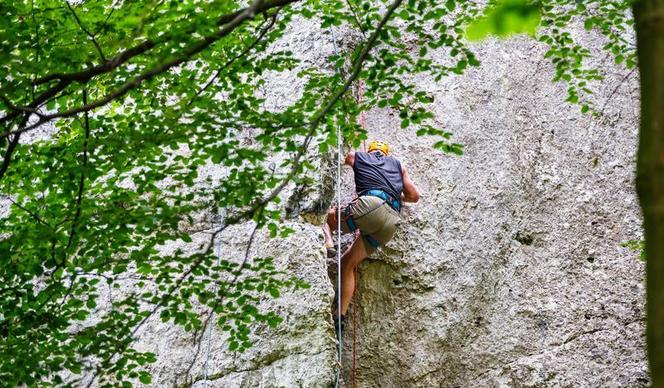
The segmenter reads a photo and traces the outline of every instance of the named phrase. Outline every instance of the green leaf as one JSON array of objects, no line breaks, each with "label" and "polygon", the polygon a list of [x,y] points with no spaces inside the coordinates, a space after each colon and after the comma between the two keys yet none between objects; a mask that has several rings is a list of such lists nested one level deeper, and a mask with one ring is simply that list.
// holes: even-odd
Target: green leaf
[{"label": "green leaf", "polygon": [[150,374],[146,372],[140,372],[140,374],[139,381],[144,384],[150,384],[152,380]]},{"label": "green leaf", "polygon": [[470,40],[480,40],[492,35],[504,38],[514,34],[524,33],[534,36],[541,21],[541,17],[539,5],[526,0],[500,0],[493,6],[487,9],[483,16],[474,20],[465,27],[466,37]]}]

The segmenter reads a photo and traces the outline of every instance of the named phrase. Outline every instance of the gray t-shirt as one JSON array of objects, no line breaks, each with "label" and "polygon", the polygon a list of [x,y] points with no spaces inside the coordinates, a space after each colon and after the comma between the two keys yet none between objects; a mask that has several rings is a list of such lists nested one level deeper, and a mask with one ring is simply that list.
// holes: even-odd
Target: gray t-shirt
[{"label": "gray t-shirt", "polygon": [[385,156],[378,152],[367,153],[365,152],[355,152],[355,159],[353,167],[356,190],[358,195],[362,195],[367,191],[373,189],[381,190],[389,194],[392,198],[400,201],[401,194],[403,190],[403,182],[400,162],[395,158],[391,156]]}]

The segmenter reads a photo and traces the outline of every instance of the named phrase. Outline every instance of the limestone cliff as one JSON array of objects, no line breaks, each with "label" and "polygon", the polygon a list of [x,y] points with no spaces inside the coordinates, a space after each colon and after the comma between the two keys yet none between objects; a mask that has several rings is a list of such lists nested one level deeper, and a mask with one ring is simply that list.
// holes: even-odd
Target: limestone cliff
[{"label": "limestone cliff", "polygon": [[[432,149],[431,142],[399,128],[399,119],[390,110],[374,109],[367,114],[369,136],[387,141],[421,190],[422,201],[403,210],[404,221],[394,240],[360,266],[361,280],[344,335],[343,386],[350,386],[355,341],[357,387],[473,387],[484,386],[545,387],[647,386],[648,378],[645,357],[643,263],[620,242],[641,237],[640,214],[633,186],[638,114],[637,73],[612,66],[608,54],[596,63],[610,74],[597,90],[594,98],[602,113],[594,119],[565,102],[566,85],[550,83],[554,68],[543,56],[545,47],[528,38],[516,38],[505,41],[490,41],[475,45],[482,67],[438,82],[422,78],[414,81],[433,98],[436,121],[466,147],[464,156],[449,156]],[[334,158],[320,158],[319,187],[289,191],[289,223],[297,232],[284,241],[261,237],[253,249],[274,256],[279,266],[308,281],[313,286],[264,303],[286,319],[275,331],[259,327],[255,346],[243,354],[229,354],[222,334],[214,330],[209,365],[210,387],[328,387],[335,383],[336,342],[329,315],[334,289],[327,274],[318,217],[332,201]],[[156,321],[139,334],[143,349],[155,351],[160,359],[153,369],[155,385],[201,385],[204,357],[191,335]],[[332,53],[331,35],[312,22],[299,23],[282,42],[302,60],[330,67],[326,58]],[[293,74],[280,74],[266,90],[274,104],[297,93],[302,81]],[[242,252],[250,225],[242,225],[223,233],[223,250],[235,256]],[[344,171],[344,198],[352,197],[351,171]],[[353,34],[338,34],[341,49],[352,45]],[[601,48],[602,38],[590,36],[589,45]]]}]

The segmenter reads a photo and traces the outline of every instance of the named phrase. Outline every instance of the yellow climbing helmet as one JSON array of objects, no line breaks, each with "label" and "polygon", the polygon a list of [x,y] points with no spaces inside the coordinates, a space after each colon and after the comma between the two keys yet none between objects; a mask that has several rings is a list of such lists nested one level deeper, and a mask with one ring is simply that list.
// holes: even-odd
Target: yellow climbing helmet
[{"label": "yellow climbing helmet", "polygon": [[369,146],[367,152],[371,152],[377,150],[383,152],[384,155],[389,155],[389,147],[387,143],[375,140],[369,144]]}]

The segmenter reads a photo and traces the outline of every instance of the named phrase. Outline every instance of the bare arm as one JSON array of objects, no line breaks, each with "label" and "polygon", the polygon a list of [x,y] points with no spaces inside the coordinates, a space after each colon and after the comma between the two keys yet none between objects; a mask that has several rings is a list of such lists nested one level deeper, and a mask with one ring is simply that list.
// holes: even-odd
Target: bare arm
[{"label": "bare arm", "polygon": [[415,203],[419,201],[420,195],[415,185],[411,180],[405,167],[402,167],[403,192],[400,199],[404,202],[410,202]]},{"label": "bare arm", "polygon": [[347,155],[345,159],[345,164],[351,167],[355,166],[354,165],[355,157],[355,151],[350,151]]}]

